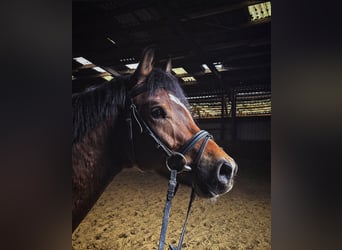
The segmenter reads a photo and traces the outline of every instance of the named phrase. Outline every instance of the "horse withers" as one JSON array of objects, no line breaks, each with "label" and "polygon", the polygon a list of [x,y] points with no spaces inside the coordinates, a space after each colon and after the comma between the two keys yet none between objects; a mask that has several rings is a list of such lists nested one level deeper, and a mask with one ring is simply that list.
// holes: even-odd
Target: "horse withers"
[{"label": "horse withers", "polygon": [[180,171],[179,179],[192,186],[198,196],[206,198],[218,197],[232,189],[237,166],[234,160],[220,147],[216,144],[208,132],[199,129],[189,110],[189,105],[180,85],[177,80],[171,73],[171,67],[168,63],[166,71],[153,67],[154,53],[153,48],[146,48],[143,53],[142,58],[133,76],[120,77],[96,87],[88,89],[72,96],[73,113],[72,176],[72,208],[73,230],[75,229],[112,179],[122,168],[136,165],[142,169],[152,169],[164,176],[169,176],[170,165],[181,165],[188,171]]}]

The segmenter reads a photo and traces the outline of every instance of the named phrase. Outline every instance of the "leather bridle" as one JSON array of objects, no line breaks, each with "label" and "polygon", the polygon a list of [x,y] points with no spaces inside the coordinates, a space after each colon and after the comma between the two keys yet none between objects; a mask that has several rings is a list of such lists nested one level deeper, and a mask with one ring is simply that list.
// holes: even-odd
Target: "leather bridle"
[{"label": "leather bridle", "polygon": [[[166,156],[166,166],[170,172],[169,184],[166,201],[159,243],[159,250],[164,250],[165,238],[172,199],[174,197],[177,184],[176,178],[177,174],[186,171],[192,171],[192,168],[187,163],[185,156],[199,141],[203,139],[201,146],[194,162],[193,166],[197,167],[207,144],[209,140],[213,138],[207,131],[201,130],[198,132],[190,139],[177,151],[171,150],[159,137],[145,121],[139,112],[134,102],[134,98],[139,95],[150,90],[146,83],[141,83],[133,88],[128,94],[127,99],[130,112],[129,113],[130,115],[128,119],[130,130],[130,140],[132,144],[133,156],[134,158],[133,131],[133,126],[132,122],[135,121],[139,127],[141,133],[145,133],[153,139],[157,146]],[[183,227],[179,243],[177,248],[170,245],[168,249],[176,250],[180,250],[182,246],[182,243],[185,233],[186,226],[192,203],[195,197],[195,192],[193,187],[192,189],[191,196],[185,221]]]}]

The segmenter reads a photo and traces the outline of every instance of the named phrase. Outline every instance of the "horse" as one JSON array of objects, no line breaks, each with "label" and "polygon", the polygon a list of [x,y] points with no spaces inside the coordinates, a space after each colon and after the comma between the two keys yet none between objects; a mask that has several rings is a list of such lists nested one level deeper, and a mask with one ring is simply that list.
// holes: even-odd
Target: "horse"
[{"label": "horse", "polygon": [[133,74],[129,76],[122,76],[94,87],[90,87],[83,91],[72,96],[73,119],[72,154],[72,231],[75,230],[107,186],[118,173],[124,168],[136,166],[143,170],[152,170],[165,177],[169,175],[171,168],[183,165],[178,174],[181,182],[192,187],[199,197],[208,198],[217,197],[226,193],[232,189],[237,169],[237,165],[232,157],[227,154],[221,147],[217,145],[209,133],[200,129],[190,113],[189,104],[177,79],[171,72],[171,62],[167,63],[166,70],[154,67],[154,48],[146,48],[143,52],[139,65]]}]

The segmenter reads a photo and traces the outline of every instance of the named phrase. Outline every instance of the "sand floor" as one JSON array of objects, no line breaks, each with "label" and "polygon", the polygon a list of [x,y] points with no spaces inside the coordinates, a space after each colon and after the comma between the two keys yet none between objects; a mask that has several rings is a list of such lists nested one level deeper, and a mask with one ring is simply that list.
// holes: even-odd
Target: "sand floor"
[{"label": "sand floor", "polygon": [[[117,175],[89,213],[72,235],[72,246],[73,250],[86,249],[99,249],[103,250],[110,249],[157,249],[165,200],[168,181],[153,173],[146,172],[142,173],[136,169],[127,169]],[[197,198],[194,202],[183,245],[183,249],[208,249],[212,250],[253,249],[271,250],[271,205],[269,180],[265,180],[244,176],[238,176],[235,186],[232,191],[221,197],[215,202]],[[191,189],[180,185],[172,205],[166,240],[167,244],[171,243],[177,245],[186,212]]]}]

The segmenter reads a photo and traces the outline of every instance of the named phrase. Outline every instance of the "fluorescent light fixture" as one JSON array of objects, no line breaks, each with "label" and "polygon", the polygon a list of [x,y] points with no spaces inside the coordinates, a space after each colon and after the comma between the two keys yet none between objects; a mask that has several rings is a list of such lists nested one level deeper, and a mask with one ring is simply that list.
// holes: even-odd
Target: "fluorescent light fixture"
[{"label": "fluorescent light fixture", "polygon": [[172,68],[172,71],[177,75],[179,75],[188,74],[186,70],[184,68],[180,67],[176,68]]},{"label": "fluorescent light fixture", "polygon": [[131,64],[126,64],[125,66],[132,70],[137,68],[139,64],[137,63],[133,63]]},{"label": "fluorescent light fixture", "polygon": [[216,69],[220,71],[221,70],[223,69],[223,66],[221,62],[215,62],[213,63]]},{"label": "fluorescent light fixture", "polygon": [[[224,68],[221,62],[214,62],[213,64],[218,71],[223,71],[224,69]],[[202,64],[203,70],[204,68],[205,73],[207,73],[211,72],[211,71],[208,66],[207,64]]]},{"label": "fluorescent light fixture", "polygon": [[77,58],[73,58],[73,59],[83,65],[87,65],[92,64],[91,62],[83,57],[75,57]]},{"label": "fluorescent light fixture", "polygon": [[194,82],[197,80],[192,76],[188,76],[190,77],[182,77],[181,79],[185,82]]},{"label": "fluorescent light fixture", "polygon": [[104,73],[108,71],[106,71],[100,67],[96,66],[96,67],[91,68],[101,73]]},{"label": "fluorescent light fixture", "polygon": [[109,75],[110,76],[103,76],[102,78],[108,81],[112,80],[113,78],[113,77]]},{"label": "fluorescent light fixture", "polygon": [[209,70],[210,72],[209,66],[208,68],[207,64],[202,64],[202,66],[204,69],[205,70]]},{"label": "fluorescent light fixture", "polygon": [[261,3],[253,5],[248,6],[248,10],[250,15],[251,15],[251,20],[254,21],[269,17],[271,16],[271,2],[269,1],[267,2]]},{"label": "fluorescent light fixture", "polygon": [[111,39],[112,38],[107,37],[106,39],[113,44],[116,45],[116,42]]},{"label": "fluorescent light fixture", "polygon": [[126,62],[127,60],[127,62],[131,61],[135,61],[135,58],[133,57],[128,57],[130,58],[126,58],[120,59],[120,62]]}]

